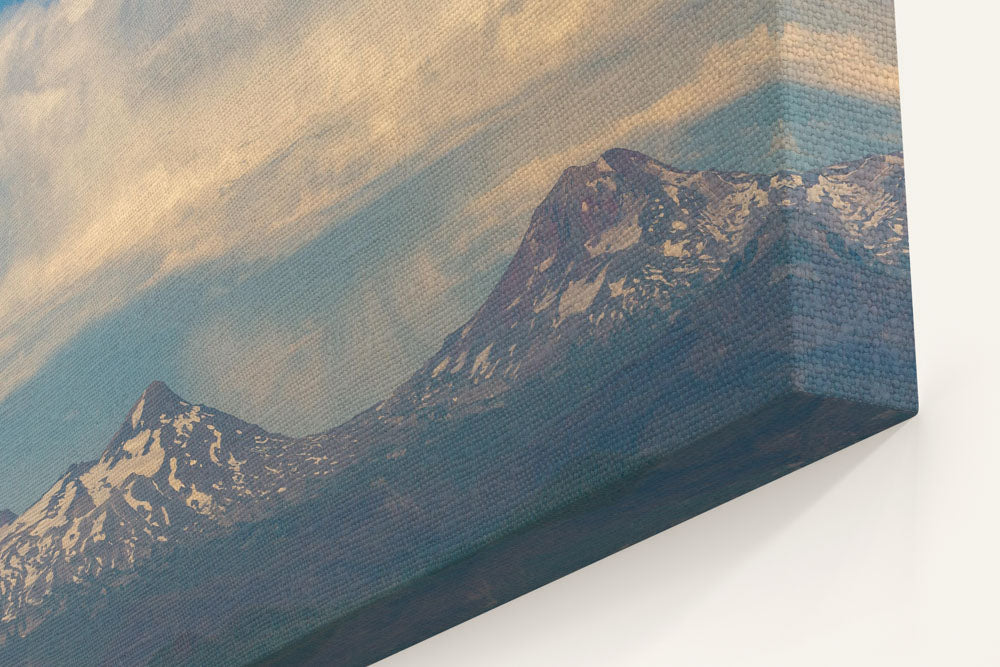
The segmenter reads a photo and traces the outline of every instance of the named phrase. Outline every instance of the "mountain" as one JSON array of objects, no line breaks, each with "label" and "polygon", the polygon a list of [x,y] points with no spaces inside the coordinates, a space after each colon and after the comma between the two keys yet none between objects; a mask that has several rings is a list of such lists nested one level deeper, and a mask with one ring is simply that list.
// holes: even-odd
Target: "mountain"
[{"label": "mountain", "polygon": [[26,634],[52,611],[44,602],[62,587],[103,581],[107,576],[127,573],[162,551],[160,545],[209,536],[237,522],[258,519],[314,479],[329,475],[336,464],[346,464],[352,456],[334,438],[293,440],[279,436],[215,410],[183,401],[161,382],[154,382],[146,389],[98,460],[74,465],[39,501],[0,530],[0,620]]},{"label": "mountain", "polygon": [[[298,439],[277,435],[209,407],[187,402],[156,381],[145,390],[97,461],[75,465],[30,509],[0,529],[0,663],[57,662],[99,663],[232,664],[258,657],[318,626],[546,515],[650,459],[733,420],[762,400],[759,389],[783,382],[790,357],[851,360],[861,374],[908,362],[894,333],[905,329],[906,308],[888,300],[874,326],[861,311],[836,312],[835,349],[791,339],[785,308],[789,289],[815,290],[836,269],[840,286],[861,290],[878,284],[889,295],[908,294],[901,157],[878,156],[809,173],[766,175],[675,170],[633,150],[613,149],[591,164],[567,169],[534,213],[521,245],[497,286],[468,322],[446,338],[440,350],[385,400],[325,433]],[[786,470],[803,463],[798,452],[782,463]]]},{"label": "mountain", "polygon": [[726,273],[783,242],[783,211],[798,210],[826,226],[829,239],[839,239],[836,252],[859,252],[884,265],[900,261],[907,251],[901,241],[905,220],[901,206],[902,160],[895,156],[875,157],[858,163],[835,166],[817,174],[764,176],[745,173],[689,172],[672,169],[634,150],[612,149],[591,165],[567,169],[535,212],[520,247],[498,285],[471,320],[448,338],[442,348],[379,409],[383,411],[408,410],[418,406],[463,404],[499,394],[548,369],[579,341],[604,341],[629,327],[668,325],[690,301]]},{"label": "mountain", "polygon": [[535,212],[520,247],[498,285],[472,319],[447,339],[444,345],[381,409],[410,409],[418,405],[474,402],[498,394],[549,369],[580,341],[603,341],[649,314],[677,312],[696,292],[720,276],[728,259],[755,244],[772,244],[777,239],[764,230],[770,177],[739,173],[688,172],[673,170],[637,152],[615,148],[590,165],[567,169]]}]

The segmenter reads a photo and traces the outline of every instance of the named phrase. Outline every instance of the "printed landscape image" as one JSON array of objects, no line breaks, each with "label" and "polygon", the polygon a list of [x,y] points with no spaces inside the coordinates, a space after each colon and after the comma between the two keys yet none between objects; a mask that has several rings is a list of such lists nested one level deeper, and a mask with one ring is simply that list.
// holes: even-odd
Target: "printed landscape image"
[{"label": "printed landscape image", "polygon": [[24,1],[0,8],[0,508],[0,589],[0,665],[364,664],[390,654],[906,418],[917,408],[892,2],[724,2],[713,0],[559,3],[536,0],[427,3],[230,1],[162,6],[125,0]]}]

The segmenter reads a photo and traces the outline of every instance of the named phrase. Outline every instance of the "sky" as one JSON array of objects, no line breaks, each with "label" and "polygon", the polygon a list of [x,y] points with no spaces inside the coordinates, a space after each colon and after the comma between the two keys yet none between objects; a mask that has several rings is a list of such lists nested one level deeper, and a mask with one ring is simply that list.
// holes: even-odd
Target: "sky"
[{"label": "sky", "polygon": [[561,0],[444,0],[434,3],[400,3],[393,0],[216,0],[212,3],[136,0],[0,1],[0,506],[22,512],[73,463],[97,458],[146,385],[160,379],[184,397],[293,436],[329,429],[385,396],[411,373],[483,302],[516,249],[534,209],[567,166],[587,163],[616,145],[641,151],[677,167],[771,172],[780,168],[804,170],[876,153],[901,151],[892,2],[787,0],[777,12],[770,0]]}]

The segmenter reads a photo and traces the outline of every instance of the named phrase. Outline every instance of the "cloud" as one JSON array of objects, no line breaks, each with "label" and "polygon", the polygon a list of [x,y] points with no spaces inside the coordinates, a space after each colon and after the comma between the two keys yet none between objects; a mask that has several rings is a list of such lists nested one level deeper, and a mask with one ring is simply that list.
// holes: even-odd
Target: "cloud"
[{"label": "cloud", "polygon": [[872,43],[857,35],[813,31],[791,22],[785,26],[778,41],[781,57],[781,78],[822,89],[826,89],[879,103],[897,104],[899,96],[897,67],[894,63],[880,60]]},{"label": "cloud", "polygon": [[648,0],[622,11],[610,0],[588,0],[568,14],[541,0],[512,3],[456,1],[411,5],[386,0],[336,3],[227,0],[154,6],[131,0],[65,0],[44,5],[26,4],[6,13],[0,28],[0,213],[7,227],[0,263],[0,401],[33,373],[84,326],[129,302],[136,293],[201,263],[265,260],[287,255],[376,195],[385,175],[405,164],[429,162],[469,136],[493,110],[504,105],[532,81],[601,44],[656,3]]},{"label": "cloud", "polygon": [[[864,39],[792,25],[773,35],[762,27],[708,46],[688,41],[691,24],[666,25],[659,19],[689,5],[682,0],[568,0],[444,0],[440,2],[231,0],[155,5],[138,0],[65,0],[43,4],[27,3],[3,14],[0,28],[0,304],[0,401],[25,382],[87,325],[130,303],[137,295],[195,266],[267,263],[289,255],[399,182],[489,127],[513,120],[547,142],[518,147],[531,155],[506,156],[503,144],[490,147],[507,176],[489,181],[456,218],[445,220],[426,247],[465,251],[486,235],[508,245],[516,235],[502,231],[522,224],[565,165],[582,162],[638,132],[664,131],[750,91],[773,76],[777,52],[787,51],[789,75],[812,85],[835,85],[885,98],[893,96],[893,63],[871,69]],[[602,117],[582,120],[573,105],[588,91],[577,70],[585,63],[591,81],[651,77],[674,43],[686,51],[664,66],[679,81],[642,109],[602,108]],[[665,32],[660,43],[639,62],[631,51],[652,25]],[[469,277],[434,277],[428,266],[440,266],[440,259],[414,271],[433,285]],[[520,113],[547,112],[545,133]],[[414,303],[443,298],[432,288],[411,295]],[[822,81],[822,67],[834,68],[835,80]]]},{"label": "cloud", "polygon": [[[219,319],[199,328],[183,351],[181,362],[186,375],[199,378],[205,385],[202,389],[208,401],[236,414],[249,415],[277,430],[297,429],[294,419],[285,418],[289,414],[296,416],[303,412],[313,415],[321,415],[327,411],[325,385],[330,378],[329,369],[316,361],[326,357],[328,352],[323,330],[314,323],[308,323],[294,330],[267,322],[248,324]],[[218,392],[224,386],[225,393]]]},{"label": "cloud", "polygon": [[416,251],[399,266],[393,268],[388,282],[390,286],[388,292],[395,300],[397,309],[413,327],[422,324],[425,319],[435,320],[431,314],[441,308],[441,302],[450,290],[458,284],[460,277],[447,273],[442,264],[433,257],[427,247]]}]

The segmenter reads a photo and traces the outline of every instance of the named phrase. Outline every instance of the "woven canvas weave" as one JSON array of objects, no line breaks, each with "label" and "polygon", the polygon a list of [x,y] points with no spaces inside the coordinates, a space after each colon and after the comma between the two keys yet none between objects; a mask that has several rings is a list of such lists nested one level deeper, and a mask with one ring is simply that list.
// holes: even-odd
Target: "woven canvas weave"
[{"label": "woven canvas weave", "polygon": [[0,508],[0,599],[0,663],[7,665],[369,664],[914,415],[918,409],[892,2],[775,0],[518,1],[418,3],[139,3],[123,0],[28,2],[0,12]]}]

